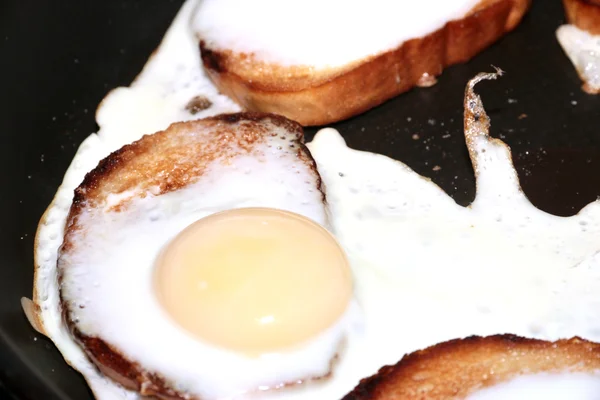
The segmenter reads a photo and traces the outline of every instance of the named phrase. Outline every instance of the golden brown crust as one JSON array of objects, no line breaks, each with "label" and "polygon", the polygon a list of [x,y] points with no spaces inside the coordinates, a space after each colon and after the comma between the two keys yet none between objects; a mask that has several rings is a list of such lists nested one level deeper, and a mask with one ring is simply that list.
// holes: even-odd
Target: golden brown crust
[{"label": "golden brown crust", "polygon": [[[158,188],[157,194],[163,194],[186,186],[202,175],[203,170],[209,163],[218,158],[236,156],[231,150],[231,146],[248,151],[256,144],[272,133],[265,122],[281,127],[294,134],[297,140],[302,140],[303,134],[302,128],[296,123],[279,116],[260,113],[249,112],[245,113],[224,114],[200,120],[173,124],[166,130],[149,135],[129,145],[124,146],[101,161],[95,169],[87,174],[83,182],[75,191],[74,204],[78,204],[83,201],[92,202],[105,199],[109,194],[120,193],[133,189],[143,189]],[[192,133],[200,130],[210,130],[214,140],[208,141],[196,140]]]},{"label": "golden brown crust", "polygon": [[567,21],[581,29],[587,31],[591,34],[600,35],[600,0],[563,0]]},{"label": "golden brown crust", "polygon": [[[77,188],[66,224],[64,242],[59,252],[58,271],[59,286],[63,284],[62,271],[70,266],[62,261],[62,255],[70,252],[79,233],[78,219],[81,211],[93,207],[105,207],[108,196],[134,190],[136,196],[143,196],[148,189],[157,195],[180,189],[198,180],[209,163],[217,159],[225,160],[241,154],[260,152],[258,145],[275,136],[289,140],[289,153],[293,154],[312,171],[317,189],[323,193],[315,162],[305,146],[302,126],[281,116],[259,113],[225,114],[201,120],[173,124],[164,131],[145,136],[141,139],[116,151],[100,162],[96,168],[87,174],[81,185]],[[64,297],[61,289],[60,300],[64,319],[74,338],[101,372],[126,388],[154,398],[176,400],[190,398],[174,389],[160,375],[150,372],[133,360],[129,360],[101,337],[88,336],[80,330],[72,317],[72,308],[77,306]],[[120,211],[120,207],[127,207],[128,198],[111,207],[112,211]],[[204,140],[200,133],[205,133]]]},{"label": "golden brown crust", "polygon": [[524,338],[512,335],[498,335],[486,337],[475,336],[446,342],[406,355],[397,365],[382,367],[377,374],[362,380],[354,390],[345,396],[343,400],[436,400],[461,399],[479,389],[503,382],[520,375],[547,372],[588,372],[600,370],[600,344],[577,338],[552,342]]},{"label": "golden brown crust", "polygon": [[459,20],[449,22],[442,28],[424,37],[407,41],[397,48],[379,55],[351,63],[339,68],[320,70],[305,66],[284,67],[255,60],[252,55],[213,50],[200,40],[200,46],[203,63],[208,74],[220,91],[234,100],[246,109],[277,113],[299,122],[303,125],[322,125],[347,118],[367,110],[419,84],[428,84],[447,66],[467,61],[509,31],[516,27],[531,4],[531,0],[482,0],[468,15]]}]

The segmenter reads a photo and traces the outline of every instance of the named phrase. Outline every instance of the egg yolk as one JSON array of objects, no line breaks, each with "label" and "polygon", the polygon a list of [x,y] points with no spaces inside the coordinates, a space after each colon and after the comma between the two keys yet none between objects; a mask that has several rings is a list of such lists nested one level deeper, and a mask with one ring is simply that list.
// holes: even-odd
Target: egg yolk
[{"label": "egg yolk", "polygon": [[344,313],[352,296],[352,277],[344,252],[333,236],[320,225],[302,216],[281,210],[262,208],[247,208],[221,212],[202,219],[187,227],[164,249],[157,263],[155,281],[158,297],[172,318],[187,330],[201,339],[224,348],[251,355],[274,352],[303,343],[334,325]]}]

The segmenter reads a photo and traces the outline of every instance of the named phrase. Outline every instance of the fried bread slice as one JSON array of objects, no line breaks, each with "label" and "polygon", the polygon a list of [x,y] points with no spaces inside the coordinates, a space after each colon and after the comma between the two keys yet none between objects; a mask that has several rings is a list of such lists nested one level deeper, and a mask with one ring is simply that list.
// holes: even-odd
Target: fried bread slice
[{"label": "fried bread slice", "polygon": [[[461,18],[446,21],[444,25],[421,37],[413,37],[392,48],[358,59],[349,60],[343,65],[319,68],[309,65],[284,65],[262,59],[256,55],[221,47],[212,40],[208,40],[202,32],[198,33],[202,59],[206,71],[219,90],[246,109],[280,114],[306,125],[322,125],[345,119],[365,111],[391,98],[416,86],[430,86],[436,82],[435,77],[441,74],[445,67],[467,61],[517,26],[531,4],[531,0],[482,0]],[[252,39],[252,32],[247,32],[248,40]],[[356,29],[361,29],[359,20]]]},{"label": "fried bread slice", "polygon": [[[257,113],[222,114],[201,120],[173,124],[166,130],[147,136],[111,154],[89,173],[76,191],[65,227],[64,240],[58,255],[58,280],[63,318],[74,340],[103,374],[127,389],[162,399],[181,399],[200,398],[196,392],[184,390],[174,373],[169,374],[149,367],[130,350],[131,339],[138,342],[149,336],[150,327],[166,323],[153,320],[163,314],[153,312],[146,329],[135,323],[123,329],[137,332],[129,339],[118,339],[122,334],[106,336],[106,332],[115,331],[120,324],[101,318],[119,310],[105,308],[110,299],[92,294],[97,286],[107,286],[101,279],[93,283],[82,283],[82,275],[90,276],[99,264],[89,258],[96,248],[103,248],[100,235],[117,236],[116,221],[131,221],[127,215],[143,215],[133,221],[154,220],[152,213],[161,207],[172,219],[190,204],[193,215],[204,209],[209,213],[240,206],[248,201],[274,207],[272,201],[278,202],[280,208],[301,213],[325,224],[324,194],[314,160],[304,145],[301,125],[280,116]],[[140,284],[122,276],[118,280],[128,282],[125,291],[111,290],[108,296],[116,296],[121,304],[115,304],[131,317],[132,313],[145,314],[153,305],[144,300],[138,309],[127,302],[134,292],[131,286]],[[228,187],[225,182],[251,181],[253,175],[262,184],[268,184],[270,177],[276,188],[260,198],[263,189],[256,186]],[[184,196],[183,202],[166,201],[167,196],[183,190],[194,190],[195,196]],[[224,191],[226,204],[205,200],[217,191]],[[169,344],[167,340],[163,343],[153,343],[147,349],[148,354]],[[209,189],[195,190],[196,185],[204,185],[208,181]],[[125,240],[118,245],[130,249],[131,242]],[[308,197],[312,205],[308,213],[304,201]],[[137,206],[139,200],[148,205],[150,199],[153,207]],[[295,181],[285,183],[282,174]],[[143,245],[150,247],[145,252],[150,252],[157,246]],[[237,177],[235,181],[228,180],[233,174]],[[219,187],[212,185],[219,178]],[[286,167],[284,173],[276,167]],[[237,198],[239,203],[230,203]],[[298,196],[298,190],[305,195]]]},{"label": "fried bread slice", "polygon": [[445,342],[404,356],[396,365],[383,367],[374,375],[361,381],[355,389],[343,398],[343,400],[431,400],[462,399],[478,390],[507,381],[518,376],[548,372],[592,372],[600,370],[600,344],[587,341],[576,337],[571,339],[552,342],[524,338],[512,335],[497,335],[485,337],[474,336]]}]

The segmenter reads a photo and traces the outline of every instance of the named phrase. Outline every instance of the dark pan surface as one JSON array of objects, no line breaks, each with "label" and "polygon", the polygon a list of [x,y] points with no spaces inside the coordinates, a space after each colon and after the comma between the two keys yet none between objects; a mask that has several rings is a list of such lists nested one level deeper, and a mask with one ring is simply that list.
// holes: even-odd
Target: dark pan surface
[{"label": "dark pan surface", "polygon": [[[0,138],[1,213],[0,240],[2,251],[0,259],[0,380],[21,399],[85,400],[92,398],[83,379],[67,366],[51,342],[32,331],[22,313],[18,298],[31,295],[33,238],[39,218],[51,200],[78,145],[86,136],[95,131],[94,109],[109,89],[130,83],[158,43],[182,1],[153,0],[89,2],[68,0],[53,2],[32,2],[5,0],[0,3]],[[363,115],[337,125],[352,147],[381,153],[403,161],[418,172],[431,178],[463,205],[474,197],[474,182],[462,134],[462,99],[465,82],[477,72],[491,70],[491,63],[508,72],[500,81],[483,83],[478,87],[492,121],[492,135],[504,139],[511,147],[525,192],[539,208],[561,215],[571,215],[600,194],[600,98],[587,95],[580,90],[580,81],[555,39],[554,31],[564,20],[559,0],[538,0],[519,28],[468,64],[449,68],[433,88],[414,90]]]}]

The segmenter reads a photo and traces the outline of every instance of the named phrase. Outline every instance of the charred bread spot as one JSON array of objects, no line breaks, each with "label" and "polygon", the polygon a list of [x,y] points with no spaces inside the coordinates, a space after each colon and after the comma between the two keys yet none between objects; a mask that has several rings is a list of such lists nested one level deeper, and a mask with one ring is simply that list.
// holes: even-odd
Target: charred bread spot
[{"label": "charred bread spot", "polygon": [[200,52],[203,63],[205,67],[220,73],[221,72],[225,72],[226,69],[225,66],[224,58],[221,53],[217,51],[213,51],[208,48],[202,39],[199,44]]},{"label": "charred bread spot", "polygon": [[578,337],[554,342],[525,338],[508,334],[484,337],[474,336],[444,342],[404,356],[396,365],[383,367],[373,376],[363,379],[354,390],[345,396],[343,400],[414,400],[418,399],[439,400],[453,398],[463,398],[477,390],[503,382],[524,374],[534,374],[544,372],[592,372],[600,369],[600,344],[587,341]]}]

